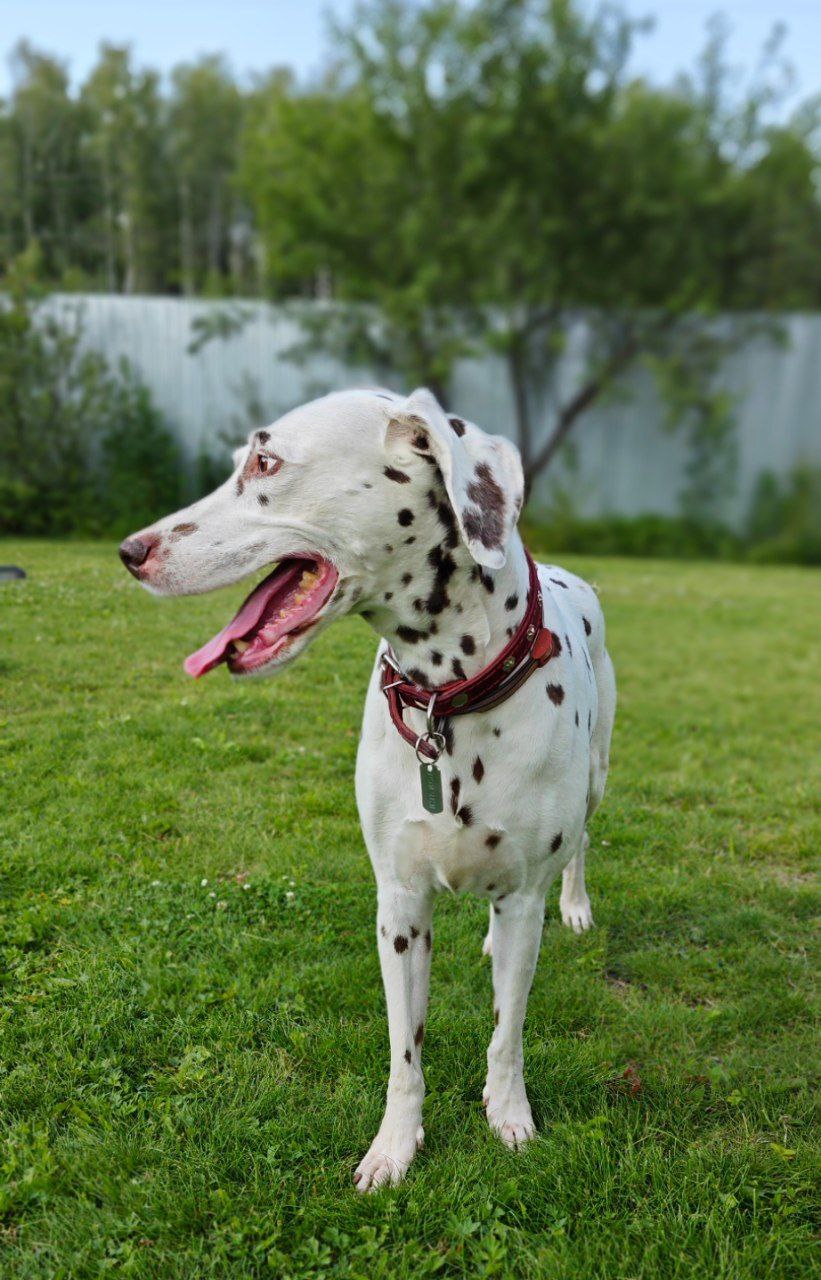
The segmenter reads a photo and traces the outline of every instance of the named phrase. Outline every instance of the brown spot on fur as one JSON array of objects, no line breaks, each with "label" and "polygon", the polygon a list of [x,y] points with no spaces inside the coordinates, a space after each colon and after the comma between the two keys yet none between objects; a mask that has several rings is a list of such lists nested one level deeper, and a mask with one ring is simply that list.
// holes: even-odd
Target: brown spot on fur
[{"label": "brown spot on fur", "polygon": [[420,1023],[417,1027],[414,1037],[414,1042],[417,1047],[422,1044],[424,1037],[424,1024]]},{"label": "brown spot on fur", "polygon": [[396,952],[400,954],[406,951],[408,947],[408,939],[403,935],[396,935],[394,939],[394,948]]},{"label": "brown spot on fur", "polygon": [[495,1007],[494,1012],[494,1026],[498,1026],[499,1018],[499,1009]]},{"label": "brown spot on fur", "polygon": [[456,435],[461,438],[465,434],[466,428],[465,422],[460,417],[450,416],[448,421]]},{"label": "brown spot on fur", "polygon": [[173,527],[172,532],[180,538],[195,533],[198,527],[196,523],[192,522],[184,522]]},{"label": "brown spot on fur", "polygon": [[477,784],[481,783],[485,771],[483,763],[480,757],[477,755],[473,763],[472,772],[474,780]]},{"label": "brown spot on fur", "polygon": [[269,501],[268,495],[263,493],[259,493],[257,497],[258,503],[263,506],[268,505]]},{"label": "brown spot on fur", "polygon": [[[501,841],[502,837],[501,833],[495,832],[487,835],[485,842],[486,847],[493,849],[497,847]],[[491,885],[487,888],[491,889],[495,886]]]},{"label": "brown spot on fur", "polygon": [[478,539],[485,547],[494,548],[502,546],[504,530],[504,493],[488,464],[483,462],[477,465],[473,480],[467,485],[467,496],[476,505],[476,510],[467,509],[462,513],[464,526],[468,537]]},{"label": "brown spot on fur", "polygon": [[406,1049],[404,1056],[406,1063],[410,1064],[412,1060],[411,1049]]},{"label": "brown spot on fur", "polygon": [[562,686],[557,684],[549,684],[547,687],[547,694],[552,703],[559,705],[563,702],[564,696],[564,691]]},{"label": "brown spot on fur", "polygon": [[383,470],[383,474],[390,480],[402,484],[410,483],[411,477],[404,472],[396,468],[387,465]]},{"label": "brown spot on fur", "polygon": [[562,647],[560,638],[555,632],[551,632],[552,640],[552,655],[554,658],[560,656],[562,652]]},{"label": "brown spot on fur", "polygon": [[454,815],[456,814],[458,809],[461,784],[459,777],[452,777],[450,785],[451,799],[451,808]]}]

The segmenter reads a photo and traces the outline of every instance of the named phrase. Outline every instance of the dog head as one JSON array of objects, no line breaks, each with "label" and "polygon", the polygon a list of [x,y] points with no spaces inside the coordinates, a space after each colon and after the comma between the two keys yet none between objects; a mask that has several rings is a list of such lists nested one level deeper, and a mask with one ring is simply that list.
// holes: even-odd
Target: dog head
[{"label": "dog head", "polygon": [[329,395],[292,411],[264,430],[255,431],[234,456],[235,469],[229,479],[209,496],[124,540],[119,551],[125,566],[146,588],[159,595],[196,594],[227,585],[272,564],[274,568],[253,590],[228,626],[186,661],[186,671],[197,677],[224,661],[235,676],[270,674],[297,656],[330,620],[367,603],[381,574],[384,547],[397,527],[397,495],[418,471],[438,471],[460,537],[471,557],[485,567],[500,568],[522,504],[523,484],[519,455],[511,444],[457,418],[448,418],[431,393],[420,389],[407,398],[377,391],[347,391]]}]

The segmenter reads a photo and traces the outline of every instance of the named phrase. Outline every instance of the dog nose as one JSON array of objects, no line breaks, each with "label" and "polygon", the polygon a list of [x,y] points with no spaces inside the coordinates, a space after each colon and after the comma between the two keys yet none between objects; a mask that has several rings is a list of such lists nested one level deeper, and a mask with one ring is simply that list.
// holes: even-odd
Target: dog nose
[{"label": "dog nose", "polygon": [[119,555],[126,568],[135,576],[139,576],[138,571],[149,555],[152,545],[135,536],[124,540],[119,547]]}]

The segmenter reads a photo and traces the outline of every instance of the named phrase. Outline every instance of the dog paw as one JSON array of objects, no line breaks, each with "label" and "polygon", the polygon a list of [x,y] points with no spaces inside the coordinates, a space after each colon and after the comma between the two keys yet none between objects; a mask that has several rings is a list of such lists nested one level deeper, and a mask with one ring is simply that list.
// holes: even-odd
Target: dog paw
[{"label": "dog paw", "polygon": [[483,1101],[489,1126],[494,1133],[511,1149],[517,1149],[535,1137],[536,1129],[528,1101],[523,1089],[497,1099],[486,1086],[483,1096]]},{"label": "dog paw", "polygon": [[384,1186],[398,1184],[404,1177],[416,1153],[424,1144],[424,1130],[420,1124],[415,1131],[399,1130],[380,1131],[353,1175],[353,1181],[357,1191],[361,1193],[372,1192]]},{"label": "dog paw", "polygon": [[560,901],[560,911],[563,924],[573,929],[574,933],[580,934],[593,927],[594,923],[589,898],[585,897],[583,900],[565,901]]}]

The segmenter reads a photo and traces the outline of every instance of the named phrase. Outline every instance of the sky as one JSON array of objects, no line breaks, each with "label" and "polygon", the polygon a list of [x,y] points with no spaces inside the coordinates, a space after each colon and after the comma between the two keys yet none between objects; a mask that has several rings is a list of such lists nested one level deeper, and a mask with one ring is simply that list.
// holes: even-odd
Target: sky
[{"label": "sky", "polygon": [[[11,83],[7,54],[21,36],[67,61],[74,84],[82,80],[94,62],[99,41],[132,42],[137,62],[164,70],[206,52],[223,51],[237,75],[289,63],[305,76],[320,68],[328,44],[325,16],[329,10],[343,16],[353,8],[353,0],[221,0],[0,0],[0,96],[8,93]],[[821,0],[668,0],[628,0],[624,6],[634,16],[654,15],[655,31],[639,40],[632,68],[659,82],[669,81],[677,71],[692,64],[704,41],[707,20],[717,11],[726,14],[732,27],[732,63],[751,68],[775,21],[783,22],[789,31],[784,51],[796,70],[795,99],[821,92]]]}]

